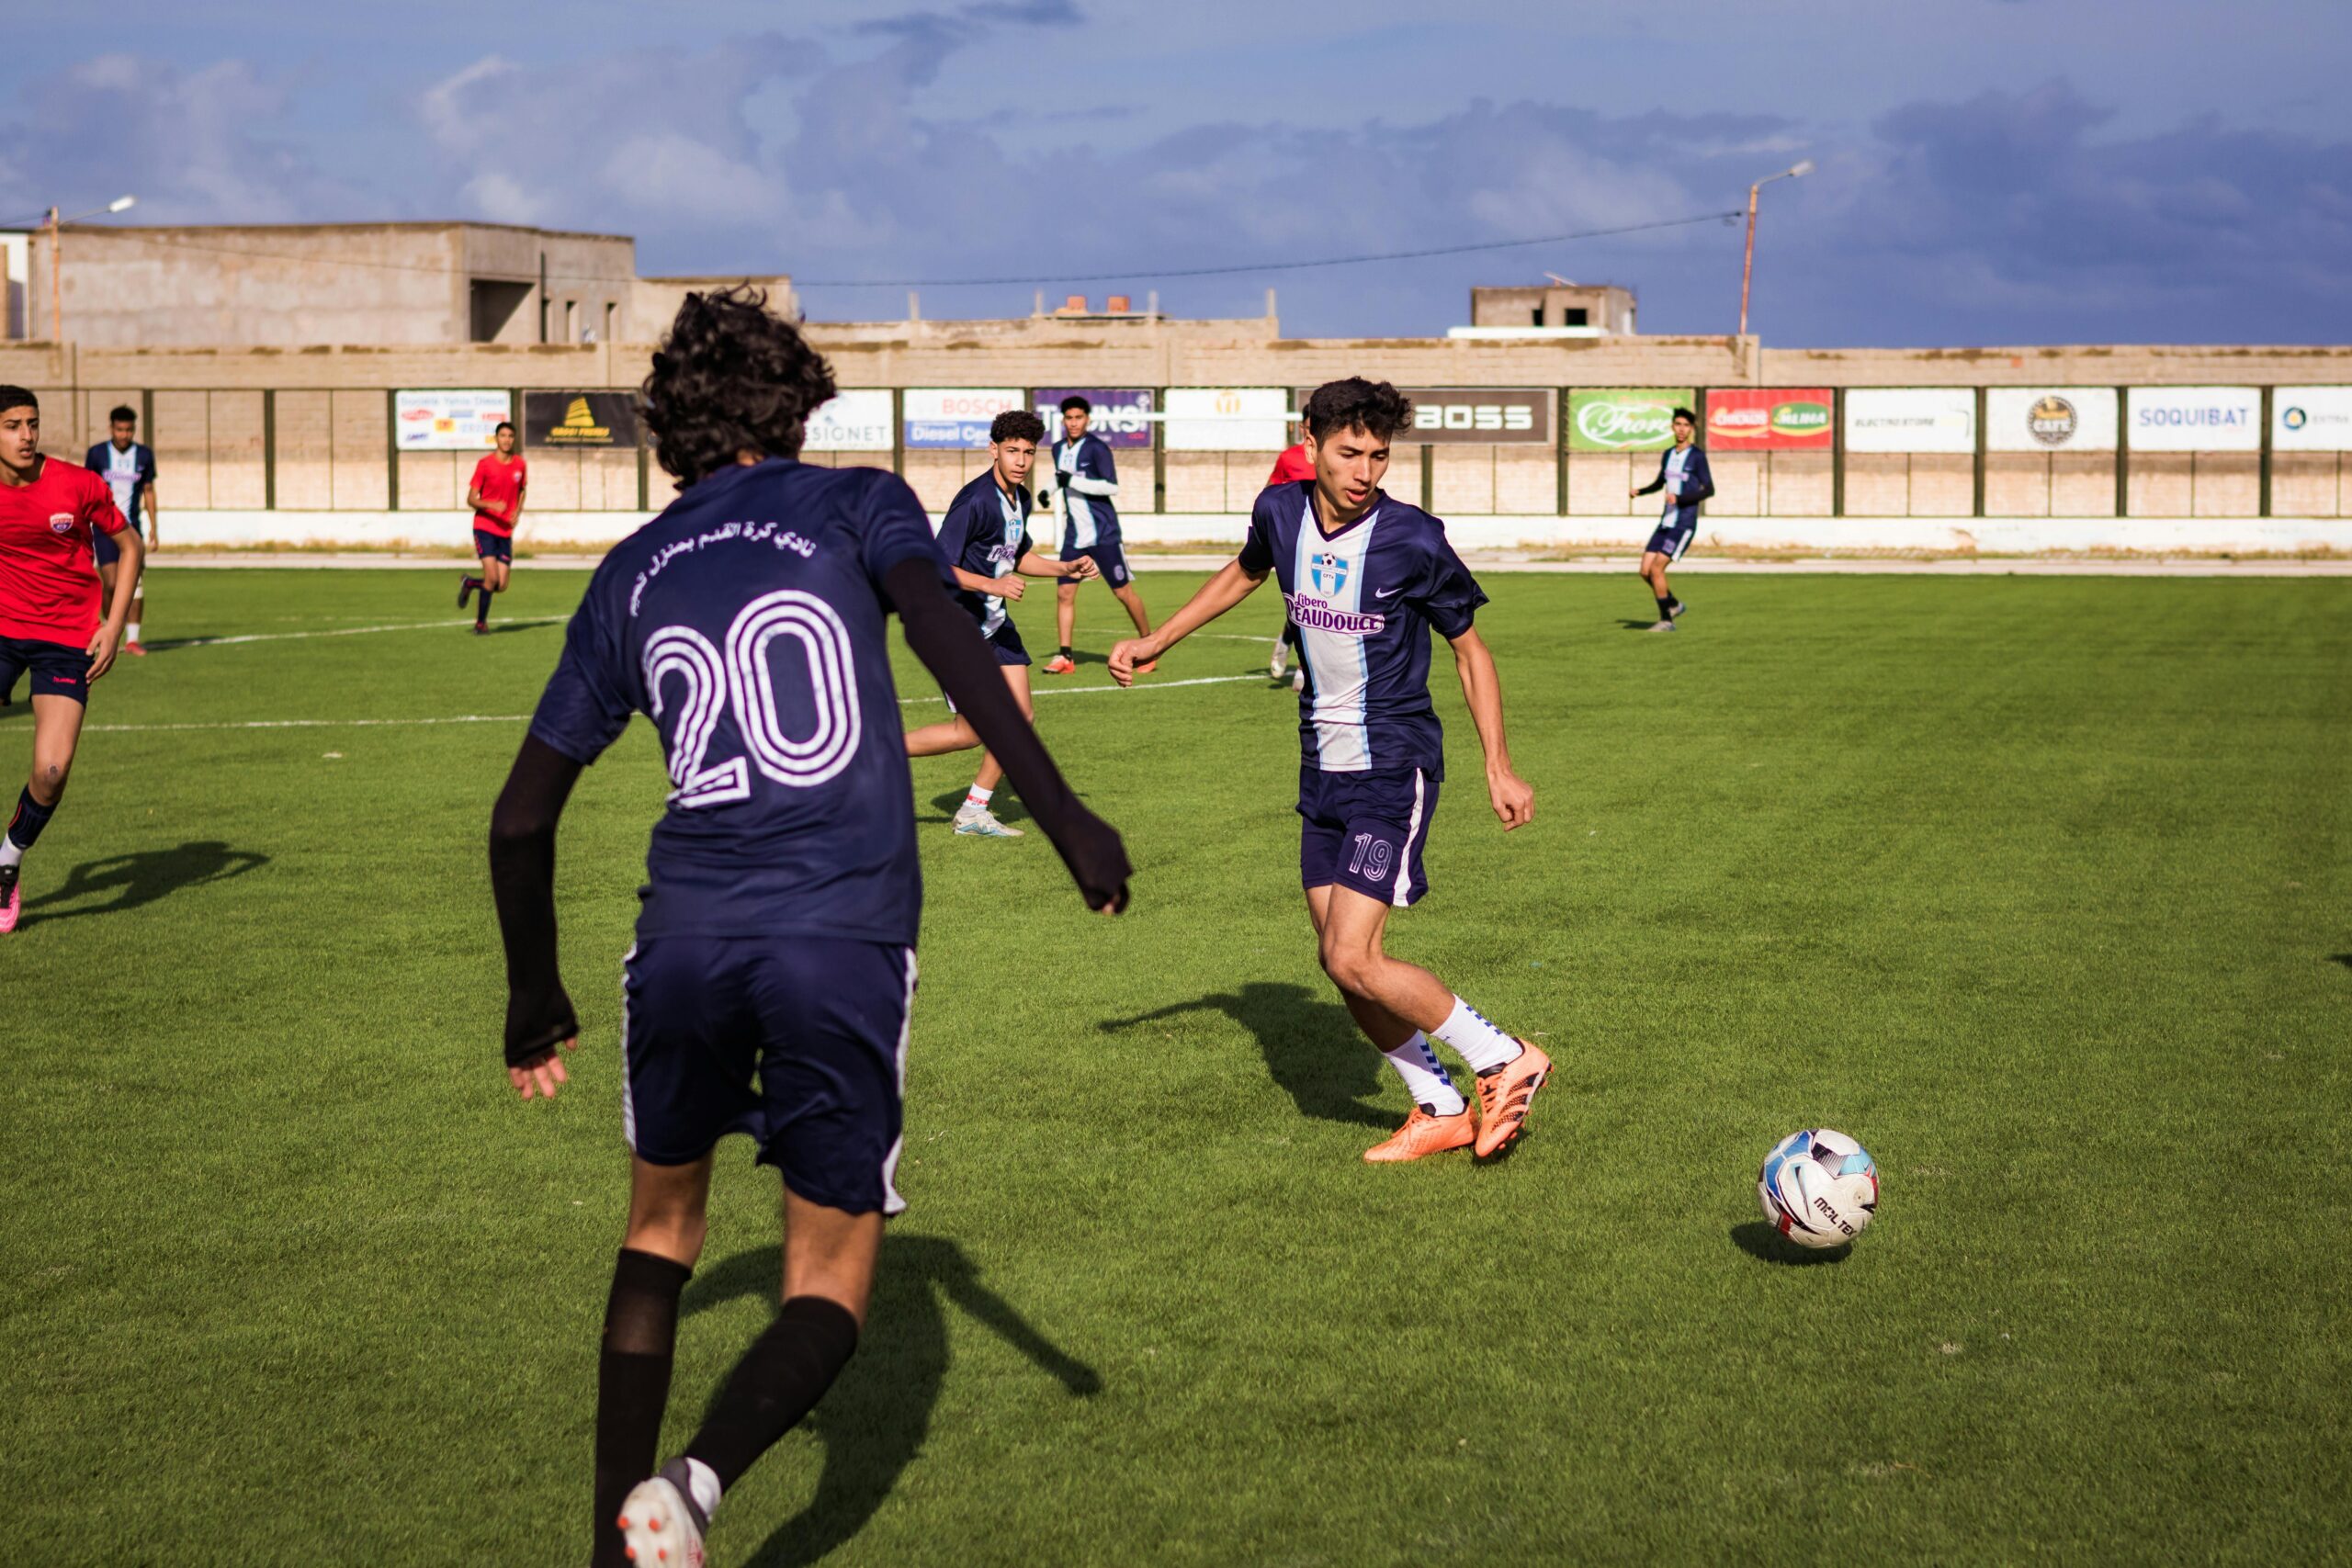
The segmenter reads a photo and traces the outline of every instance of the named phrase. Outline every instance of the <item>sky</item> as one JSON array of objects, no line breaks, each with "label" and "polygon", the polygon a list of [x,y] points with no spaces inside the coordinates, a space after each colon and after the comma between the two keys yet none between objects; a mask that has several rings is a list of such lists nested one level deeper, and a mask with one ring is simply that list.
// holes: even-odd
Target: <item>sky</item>
[{"label": "sky", "polygon": [[[1311,6],[1194,0],[1181,7],[1096,0],[969,0],[941,6],[616,0],[342,6],[256,0],[120,0],[106,6],[15,0],[0,74],[0,225],[139,196],[125,221],[236,223],[458,218],[633,234],[646,274],[791,273],[812,321],[898,318],[916,279],[925,317],[1025,315],[1036,292],[1158,295],[1172,316],[1261,315],[1271,287],[1286,333],[1319,336],[1425,335],[1466,321],[1472,285],[1538,283],[1545,273],[1634,288],[1645,333],[1726,333],[1737,321],[1743,227],[1748,183],[1809,158],[1816,172],[1763,188],[1750,329],[1776,346],[2343,342],[2352,335],[2352,123],[2339,81],[2352,55],[2352,5],[2339,0],[1675,0],[1632,3],[1359,0]],[[1545,243],[1422,259],[1268,270],[1274,264],[1544,238]]]}]

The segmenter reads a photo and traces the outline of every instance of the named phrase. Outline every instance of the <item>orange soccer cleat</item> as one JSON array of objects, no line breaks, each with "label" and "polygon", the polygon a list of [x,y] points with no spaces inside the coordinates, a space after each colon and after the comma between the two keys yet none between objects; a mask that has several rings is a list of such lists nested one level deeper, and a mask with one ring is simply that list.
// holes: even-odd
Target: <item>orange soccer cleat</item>
[{"label": "orange soccer cleat", "polygon": [[135,657],[142,658],[146,657],[148,652],[140,642],[134,640],[126,642],[123,646],[124,651]]},{"label": "orange soccer cleat", "polygon": [[1155,671],[1157,668],[1157,659],[1139,662],[1134,666],[1134,672],[1137,674],[1149,673]]},{"label": "orange soccer cleat", "polygon": [[1385,1142],[1364,1152],[1363,1158],[1369,1164],[1409,1161],[1470,1145],[1479,1132],[1473,1112],[1468,1107],[1451,1116],[1436,1116],[1416,1105],[1405,1125]]},{"label": "orange soccer cleat", "polygon": [[1534,1094],[1547,1080],[1552,1065],[1546,1055],[1522,1038],[1521,1055],[1504,1066],[1476,1077],[1480,1115],[1475,1152],[1480,1159],[1495,1155],[1513,1141],[1521,1133]]},{"label": "orange soccer cleat", "polygon": [[1068,657],[1057,654],[1043,666],[1043,672],[1051,675],[1073,673],[1077,667],[1073,660]]}]

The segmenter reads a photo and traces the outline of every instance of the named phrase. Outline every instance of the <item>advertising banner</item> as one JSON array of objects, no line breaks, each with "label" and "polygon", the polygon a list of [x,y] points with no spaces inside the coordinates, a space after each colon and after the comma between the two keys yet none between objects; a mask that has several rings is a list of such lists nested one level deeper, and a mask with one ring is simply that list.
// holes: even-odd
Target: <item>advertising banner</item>
[{"label": "advertising banner", "polygon": [[894,422],[892,393],[888,389],[844,389],[818,409],[808,423],[803,450],[818,452],[889,452],[893,449]]},{"label": "advertising banner", "polygon": [[2034,388],[1996,388],[1987,390],[1985,447],[1991,452],[2113,451],[2118,446],[2119,400],[2112,387],[2077,386]]},{"label": "advertising banner", "polygon": [[1671,415],[1677,406],[1695,406],[1695,389],[1689,388],[1646,389],[1642,388],[1575,389],[1569,395],[1568,438],[1572,451],[1659,450],[1672,446]]},{"label": "advertising banner", "polygon": [[1283,388],[1176,388],[1169,389],[1164,446],[1170,451],[1276,451],[1289,446],[1288,421],[1291,396]]},{"label": "advertising banner", "polygon": [[[1549,445],[1554,440],[1552,412],[1554,395],[1547,388],[1400,388],[1414,406],[1410,434],[1399,433],[1396,441],[1427,444],[1517,444]],[[1301,392],[1301,407],[1307,393]]]},{"label": "advertising banner", "polygon": [[1064,437],[1059,403],[1071,395],[1082,397],[1092,406],[1088,431],[1115,449],[1148,449],[1152,445],[1150,415],[1156,411],[1156,393],[1150,389],[1052,388],[1036,389],[1033,400],[1035,411],[1046,426],[1048,445]]},{"label": "advertising banner", "polygon": [[2260,394],[2255,387],[2191,387],[2131,388],[2128,394],[2130,445],[2134,451],[2257,451],[2260,446]]},{"label": "advertising banner", "polygon": [[989,425],[997,413],[1027,406],[1023,393],[1018,389],[908,389],[904,393],[905,445],[909,450],[979,449],[988,447]]},{"label": "advertising banner", "polygon": [[397,449],[404,451],[481,451],[493,447],[495,425],[512,420],[511,393],[504,389],[397,390],[393,396]]},{"label": "advertising banner", "polygon": [[2272,437],[2274,451],[2352,452],[2352,386],[2315,386],[2312,387],[2280,387],[2274,389]]},{"label": "advertising banner", "polygon": [[1975,449],[1975,392],[1968,388],[1902,388],[1894,389],[1849,389],[1845,395],[1845,447],[1850,453],[1973,453]]},{"label": "advertising banner", "polygon": [[1833,410],[1836,404],[1831,388],[1751,389],[1709,389],[1703,444],[1714,451],[1829,450],[1834,446]]},{"label": "advertising banner", "polygon": [[616,391],[527,391],[524,395],[524,414],[520,423],[526,447],[585,449],[634,448],[639,443],[639,428],[634,394]]}]

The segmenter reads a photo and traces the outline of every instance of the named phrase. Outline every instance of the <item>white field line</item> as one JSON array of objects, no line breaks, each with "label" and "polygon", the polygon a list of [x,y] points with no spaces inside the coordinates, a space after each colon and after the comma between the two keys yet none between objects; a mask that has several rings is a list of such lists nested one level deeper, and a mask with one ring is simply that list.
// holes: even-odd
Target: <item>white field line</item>
[{"label": "white field line", "polygon": [[[158,653],[192,649],[272,641],[351,636],[420,629],[459,627],[475,624],[466,619],[390,624],[365,626],[176,639],[160,639],[150,646],[150,651]],[[503,626],[533,626],[559,624],[560,617],[544,617],[503,622]]]}]

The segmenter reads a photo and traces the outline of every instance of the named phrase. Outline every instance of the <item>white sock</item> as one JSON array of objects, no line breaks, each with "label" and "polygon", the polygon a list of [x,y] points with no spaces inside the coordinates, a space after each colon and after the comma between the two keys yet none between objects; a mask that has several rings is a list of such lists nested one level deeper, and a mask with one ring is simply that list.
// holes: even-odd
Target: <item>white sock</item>
[{"label": "white sock", "polygon": [[975,784],[968,791],[964,805],[964,809],[985,809],[992,799],[993,788],[984,789]]},{"label": "white sock", "polygon": [[721,1496],[722,1488],[714,1470],[705,1462],[688,1456],[685,1460],[690,1489],[695,1505],[700,1508],[707,1521],[713,1517]]},{"label": "white sock", "polygon": [[1464,1058],[1475,1072],[1484,1074],[1508,1064],[1521,1054],[1522,1047],[1456,996],[1453,1010],[1445,1021],[1430,1033]]},{"label": "white sock", "polygon": [[1401,1045],[1382,1053],[1403,1079],[1414,1102],[1438,1116],[1459,1115],[1467,1105],[1429,1045],[1425,1034],[1418,1031]]},{"label": "white sock", "polygon": [[136,642],[141,640],[141,623],[133,619],[127,624],[126,632],[126,641]]},{"label": "white sock", "polygon": [[4,831],[0,831],[0,867],[14,866],[20,863],[26,852],[24,848],[15,843]]}]

